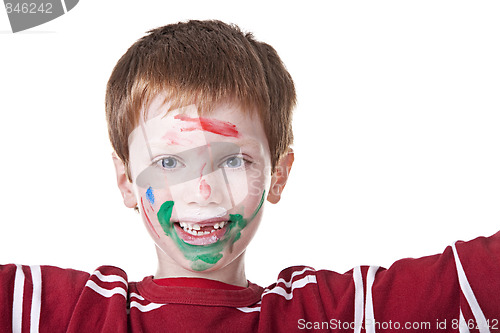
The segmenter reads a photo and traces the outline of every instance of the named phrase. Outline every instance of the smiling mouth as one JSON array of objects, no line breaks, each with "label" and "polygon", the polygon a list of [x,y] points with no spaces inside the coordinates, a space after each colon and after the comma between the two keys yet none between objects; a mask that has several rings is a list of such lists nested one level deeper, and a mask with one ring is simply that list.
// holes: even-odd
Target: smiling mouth
[{"label": "smiling mouth", "polygon": [[220,229],[224,228],[227,223],[229,223],[229,221],[221,221],[223,222],[218,222],[212,225],[204,226],[199,226],[201,225],[195,223],[179,222],[180,227],[186,232],[194,236],[201,236],[208,235]]},{"label": "smiling mouth", "polygon": [[226,232],[228,224],[232,221],[220,221],[218,222],[212,222],[208,223],[204,222],[195,223],[187,222],[176,222],[173,224],[174,228],[181,239],[185,242],[192,245],[207,245],[215,243],[221,239]]}]

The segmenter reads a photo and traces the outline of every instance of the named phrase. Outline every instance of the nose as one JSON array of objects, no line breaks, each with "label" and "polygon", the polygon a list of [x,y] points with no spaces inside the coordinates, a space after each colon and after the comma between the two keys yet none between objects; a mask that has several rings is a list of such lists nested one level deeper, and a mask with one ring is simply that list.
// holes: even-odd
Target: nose
[{"label": "nose", "polygon": [[201,179],[199,184],[199,188],[200,196],[201,196],[203,200],[207,200],[210,198],[211,194],[211,188],[209,184],[207,183],[205,179]]},{"label": "nose", "polygon": [[218,171],[203,175],[201,175],[197,180],[193,180],[193,184],[185,193],[185,202],[197,204],[201,206],[207,206],[211,204],[221,204],[223,200],[224,196],[224,188],[225,190],[224,181],[222,175],[217,174],[221,171]]}]

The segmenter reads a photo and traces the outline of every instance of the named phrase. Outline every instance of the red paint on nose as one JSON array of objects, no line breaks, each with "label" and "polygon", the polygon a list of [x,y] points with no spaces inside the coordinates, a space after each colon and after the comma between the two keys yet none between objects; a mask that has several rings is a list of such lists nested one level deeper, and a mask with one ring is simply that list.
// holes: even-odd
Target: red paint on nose
[{"label": "red paint on nose", "polygon": [[199,190],[200,188],[200,193],[203,199],[206,200],[210,197],[211,193],[211,188],[209,184],[203,179],[200,181]]}]

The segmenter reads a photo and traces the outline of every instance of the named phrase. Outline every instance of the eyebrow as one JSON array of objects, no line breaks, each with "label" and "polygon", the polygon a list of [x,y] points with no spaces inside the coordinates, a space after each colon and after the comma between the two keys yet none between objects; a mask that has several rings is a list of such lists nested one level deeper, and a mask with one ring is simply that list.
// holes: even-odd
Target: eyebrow
[{"label": "eyebrow", "polygon": [[237,145],[241,147],[259,148],[261,143],[254,139],[242,139],[234,142]]},{"label": "eyebrow", "polygon": [[[168,154],[178,154],[183,152],[186,150],[184,145],[180,144],[170,144],[164,141],[153,141],[147,143],[148,147],[152,153],[151,156],[155,155],[155,153],[159,153],[154,150],[162,150],[166,148],[171,148],[172,150]],[[260,151],[261,146],[260,142],[254,139],[242,139],[234,141],[229,142],[239,147],[248,149],[252,150],[254,149]],[[206,146],[210,146],[210,144],[217,143],[217,141],[213,141],[211,142],[207,142],[203,145],[197,146],[199,147]],[[186,149],[188,150],[192,149],[196,147]]]}]

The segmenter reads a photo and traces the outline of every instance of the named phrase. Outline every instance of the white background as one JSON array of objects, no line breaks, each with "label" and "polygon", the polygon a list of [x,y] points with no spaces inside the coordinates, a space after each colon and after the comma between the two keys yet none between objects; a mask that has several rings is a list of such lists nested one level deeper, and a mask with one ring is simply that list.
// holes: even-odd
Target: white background
[{"label": "white background", "polygon": [[0,10],[0,142],[1,146],[0,263],[47,264],[90,271],[106,263],[124,268],[132,281],[156,273],[155,249],[137,214],[123,206],[115,181],[104,114],[105,84],[116,61],[136,39],[152,28],[186,19],[218,19],[235,24],[276,48],[296,82],[299,101],[294,121],[296,162],[281,202],[275,206],[268,204],[261,228],[247,252],[247,278],[263,286],[272,283],[279,271],[287,266],[301,264],[343,272],[363,263],[389,267],[396,259],[441,253],[452,241],[496,233],[500,224],[500,4],[496,1],[373,1],[301,2],[298,6],[289,1],[112,1],[82,0],[72,11],[50,23],[12,35],[5,11]]}]

